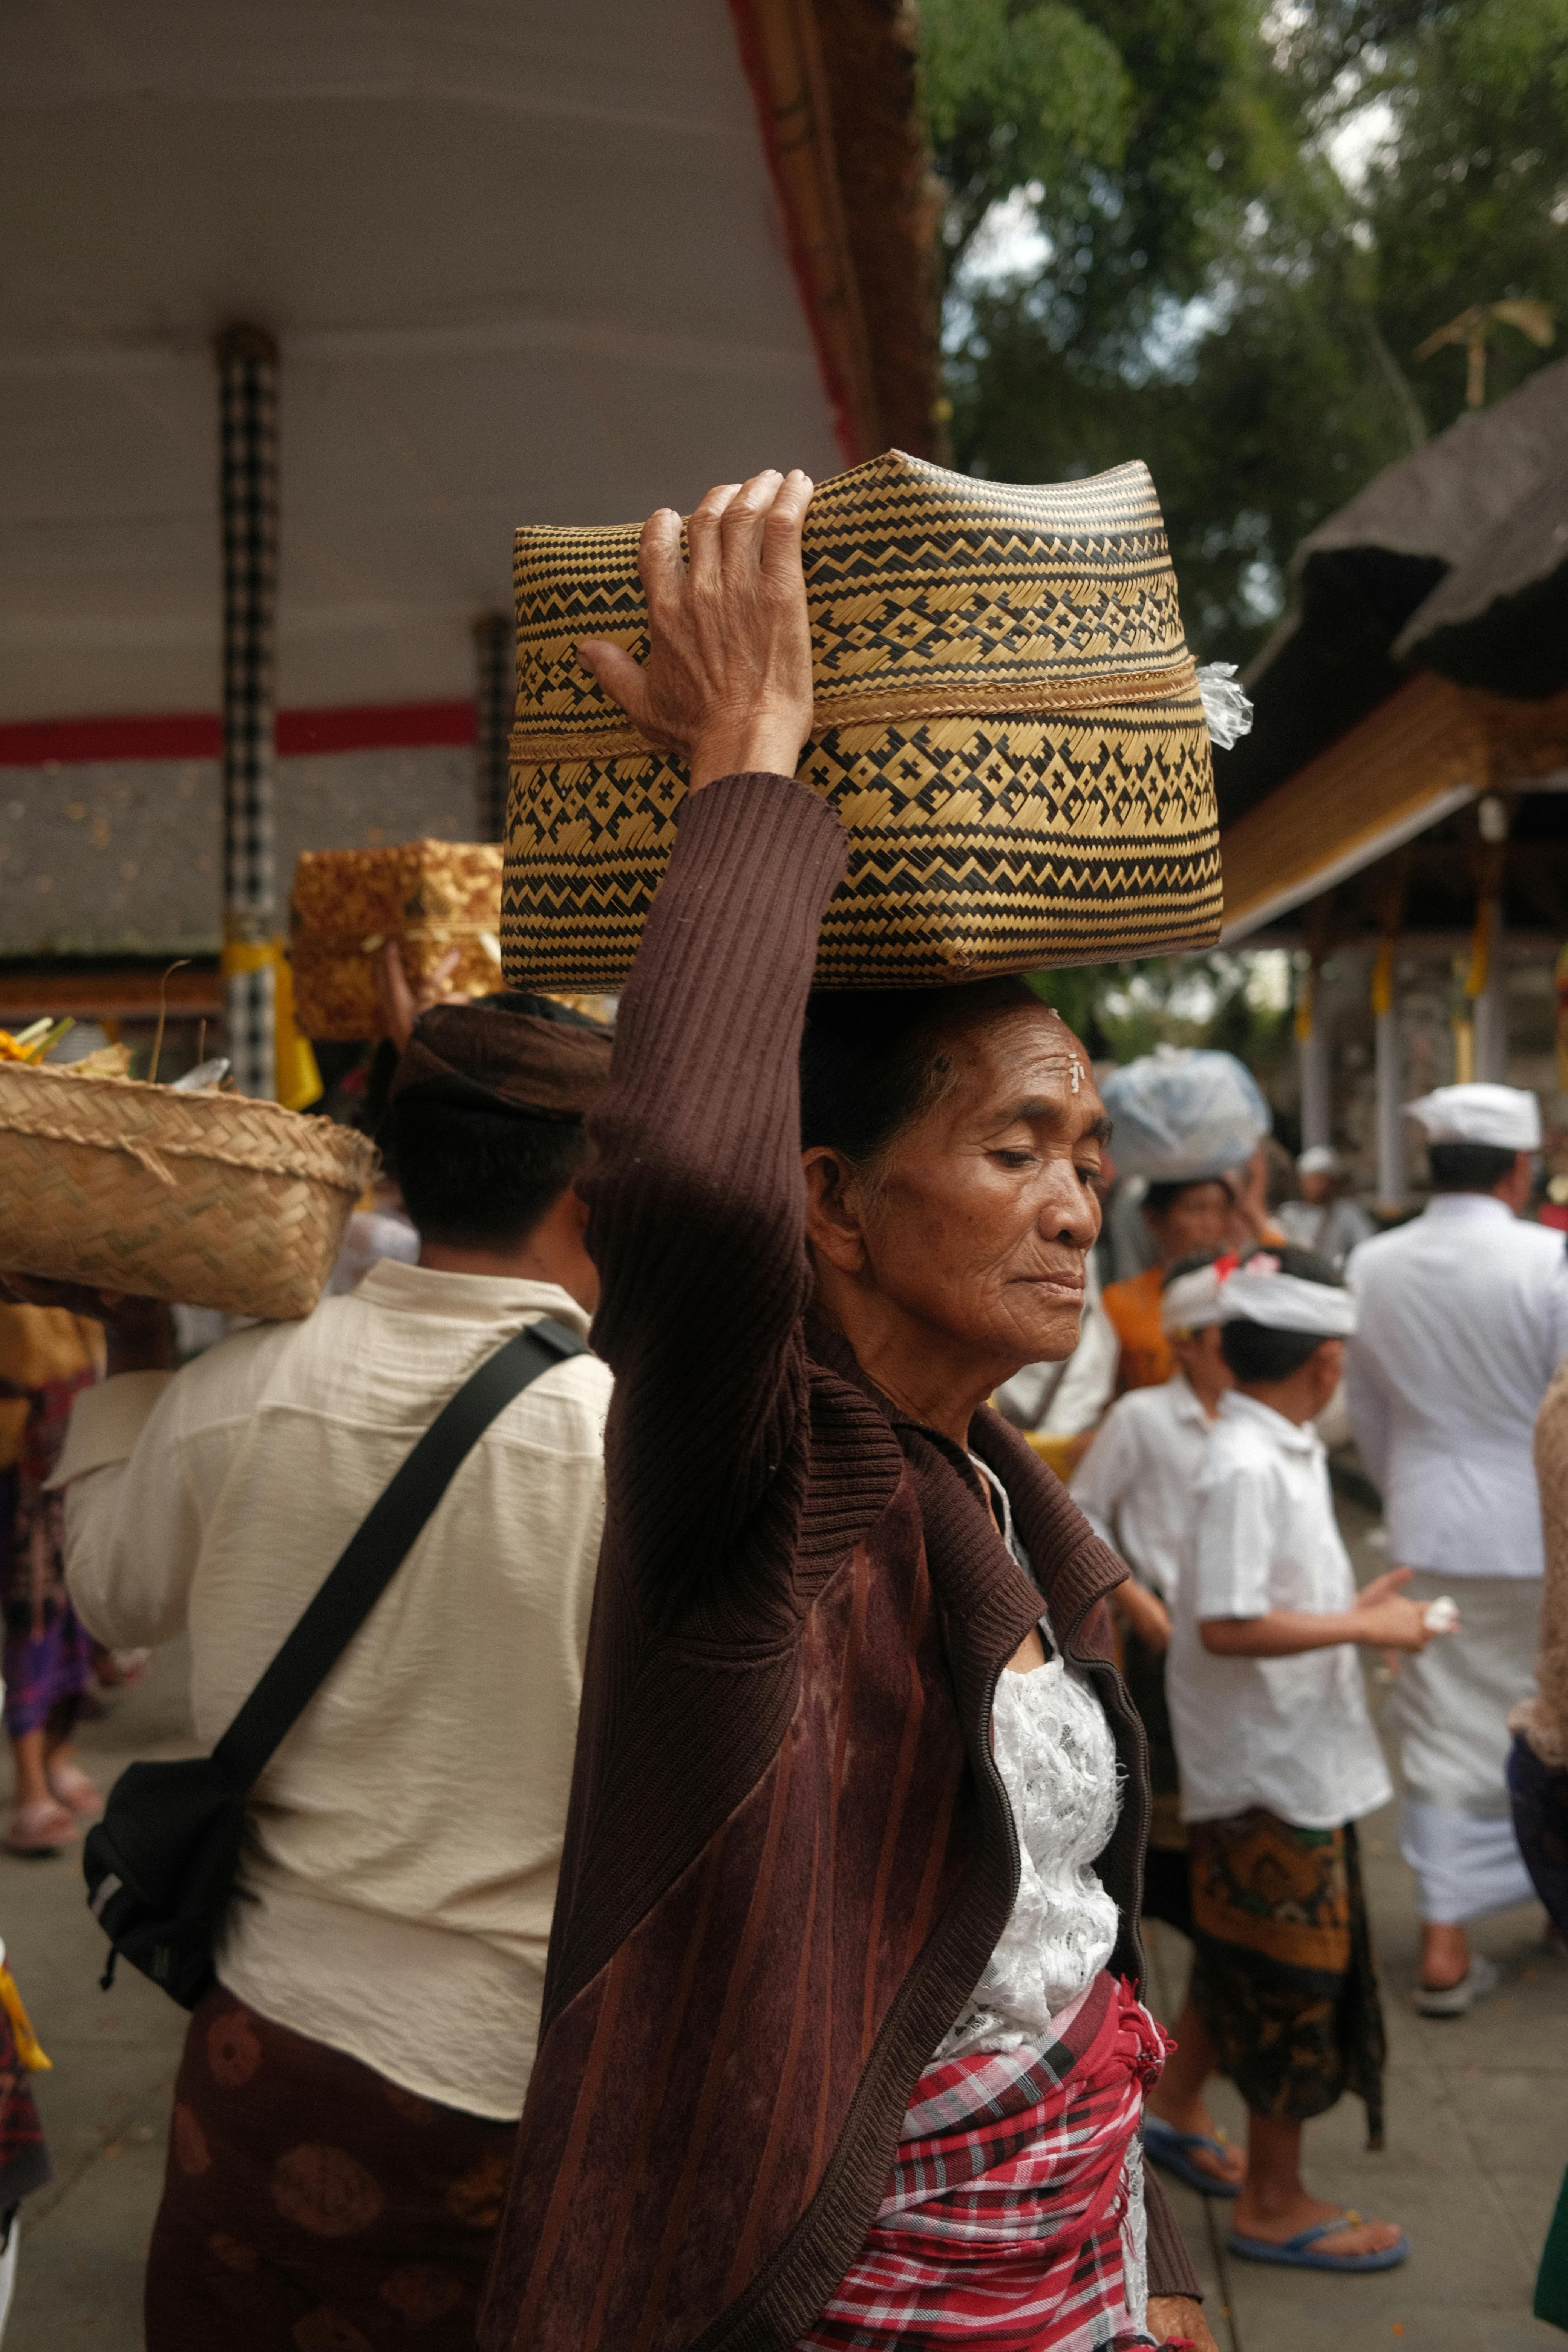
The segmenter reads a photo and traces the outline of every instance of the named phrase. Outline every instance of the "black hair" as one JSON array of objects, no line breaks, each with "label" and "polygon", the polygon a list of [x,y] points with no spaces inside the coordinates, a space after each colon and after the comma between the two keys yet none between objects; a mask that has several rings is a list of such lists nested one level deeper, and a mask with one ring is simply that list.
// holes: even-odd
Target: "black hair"
[{"label": "black hair", "polygon": [[1162,1291],[1167,1288],[1177,1279],[1215,1264],[1224,1253],[1215,1247],[1189,1252],[1174,1263],[1163,1276],[1161,1286]]},{"label": "black hair", "polygon": [[1213,1184],[1224,1185],[1224,1177],[1216,1173],[1173,1181],[1150,1182],[1141,1205],[1145,1214],[1157,1217],[1165,1215],[1184,1193]]},{"label": "black hair", "polygon": [[394,1100],[380,1130],[384,1152],[420,1238],[454,1247],[510,1248],[525,1239],[571,1182],[588,1155],[586,1131],[579,1120],[542,1118],[507,1109],[413,1095]]},{"label": "black hair", "polygon": [[948,1057],[932,1050],[939,1036],[1017,1005],[1046,1007],[1025,982],[1004,977],[947,988],[817,992],[809,997],[800,1055],[802,1149],[826,1145],[862,1170],[875,1161],[904,1127],[940,1099],[957,1073]]},{"label": "black hair", "polygon": [[[1244,1385],[1283,1381],[1302,1368],[1324,1343],[1324,1335],[1299,1332],[1236,1320],[1221,1325],[1221,1353],[1238,1383]],[[1329,1261],[1312,1251],[1284,1245],[1268,1251],[1279,1262],[1280,1271],[1304,1280],[1342,1289],[1344,1282]]]},{"label": "black hair", "polygon": [[1468,1142],[1447,1141],[1428,1144],[1428,1160],[1433,1189],[1439,1192],[1458,1191],[1490,1192],[1513,1171],[1518,1153],[1504,1148]]}]

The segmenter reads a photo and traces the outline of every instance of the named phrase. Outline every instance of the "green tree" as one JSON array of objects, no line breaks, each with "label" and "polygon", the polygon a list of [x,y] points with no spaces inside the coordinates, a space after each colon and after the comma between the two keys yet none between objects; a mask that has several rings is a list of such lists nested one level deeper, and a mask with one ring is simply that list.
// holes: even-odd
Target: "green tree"
[{"label": "green tree", "polygon": [[[1077,7],[1017,0],[925,0],[927,89],[936,158],[952,194],[948,217],[950,383],[956,462],[997,478],[1058,479],[1142,455],[1159,484],[1194,643],[1201,654],[1245,659],[1278,617],[1294,545],[1376,472],[1459,413],[1466,357],[1456,348],[1417,366],[1414,347],[1470,303],[1531,295],[1568,316],[1568,0],[1296,1],[1286,8],[1248,0],[1082,0]],[[1037,231],[1033,266],[1001,279],[976,275],[977,237],[999,205]],[[1489,354],[1489,393],[1508,390],[1546,355],[1504,327]],[[1357,121],[1377,133],[1354,170],[1335,166],[1336,138]]]}]

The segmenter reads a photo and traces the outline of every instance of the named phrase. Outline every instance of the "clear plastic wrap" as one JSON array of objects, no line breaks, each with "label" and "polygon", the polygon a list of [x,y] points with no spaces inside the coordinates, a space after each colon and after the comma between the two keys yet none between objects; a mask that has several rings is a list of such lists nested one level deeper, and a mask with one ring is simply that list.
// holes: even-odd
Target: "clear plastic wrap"
[{"label": "clear plastic wrap", "polygon": [[1249,1071],[1234,1055],[1216,1050],[1160,1046],[1152,1053],[1114,1071],[1100,1090],[1114,1126],[1111,1150],[1119,1171],[1157,1182],[1192,1181],[1240,1166],[1271,1129],[1272,1118],[1268,1104]]}]

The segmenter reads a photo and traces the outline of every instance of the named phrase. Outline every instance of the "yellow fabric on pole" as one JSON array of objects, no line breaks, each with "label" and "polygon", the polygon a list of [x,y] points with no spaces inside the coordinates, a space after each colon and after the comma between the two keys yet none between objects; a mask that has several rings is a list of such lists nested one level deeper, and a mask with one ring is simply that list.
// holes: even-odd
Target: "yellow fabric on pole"
[{"label": "yellow fabric on pole", "polygon": [[1316,971],[1300,975],[1294,1022],[1294,1034],[1299,1045],[1305,1045],[1312,1038],[1314,1024],[1314,1003],[1316,989]]},{"label": "yellow fabric on pole", "polygon": [[1373,969],[1371,989],[1371,1008],[1374,1016],[1380,1018],[1393,1009],[1394,942],[1391,937],[1384,937],[1380,945]]},{"label": "yellow fabric on pole", "polygon": [[295,1019],[292,969],[284,940],[277,936],[264,942],[229,939],[224,948],[220,969],[225,979],[271,968],[274,977],[274,1045],[277,1098],[287,1109],[301,1110],[320,1098],[324,1089],[310,1039],[298,1030]]},{"label": "yellow fabric on pole", "polygon": [[52,2071],[52,2063],[38,2043],[18,1990],[8,1967],[0,1962],[0,2005],[10,2021],[22,2065],[29,2071]]},{"label": "yellow fabric on pole", "polygon": [[1479,907],[1471,943],[1468,967],[1464,984],[1466,996],[1474,1001],[1484,992],[1488,979],[1494,901],[1483,898]]}]

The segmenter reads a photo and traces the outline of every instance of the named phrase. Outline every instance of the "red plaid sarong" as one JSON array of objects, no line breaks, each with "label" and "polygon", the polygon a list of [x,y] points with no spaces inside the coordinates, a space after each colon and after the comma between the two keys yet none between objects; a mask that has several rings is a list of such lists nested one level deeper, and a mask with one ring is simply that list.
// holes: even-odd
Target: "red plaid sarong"
[{"label": "red plaid sarong", "polygon": [[1164,2064],[1166,2038],[1124,1983],[1101,1975],[1063,2039],[1047,2052],[972,2056],[927,2067],[907,2114],[889,2185],[862,2252],[795,2352],[948,2352],[948,2347],[984,2346],[986,2352],[1114,2352],[1153,2342],[1127,2304],[1128,2150],[1139,2127],[1144,2095]]}]

